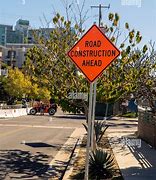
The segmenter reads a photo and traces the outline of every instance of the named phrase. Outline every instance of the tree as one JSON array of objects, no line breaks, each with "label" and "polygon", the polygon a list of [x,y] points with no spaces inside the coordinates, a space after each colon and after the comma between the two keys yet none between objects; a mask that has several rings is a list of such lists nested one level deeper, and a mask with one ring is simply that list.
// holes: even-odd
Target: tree
[{"label": "tree", "polygon": [[111,23],[105,27],[106,34],[111,40],[114,43],[119,47],[121,52],[121,56],[108,67],[105,72],[99,80],[97,89],[98,93],[98,99],[107,102],[112,102],[116,101],[120,98],[125,98],[131,93],[135,94],[135,97],[138,98],[142,96],[146,96],[150,103],[151,108],[154,104],[152,103],[155,96],[155,93],[152,88],[155,84],[155,80],[151,74],[152,71],[155,72],[156,63],[154,53],[154,45],[151,44],[151,48],[148,50],[147,44],[143,46],[142,49],[138,48],[138,44],[142,41],[142,37],[139,31],[135,31],[134,29],[130,30],[129,24],[125,22],[125,29],[127,30],[127,34],[124,40],[120,40],[123,38],[120,28],[120,19],[118,14],[114,14],[110,13],[108,17]]},{"label": "tree", "polygon": [[[31,80],[40,86],[44,85],[46,87],[51,91],[51,95],[56,96],[60,104],[65,102],[72,103],[72,105],[76,104],[78,106],[85,107],[85,111],[87,116],[87,103],[83,100],[78,102],[72,101],[67,98],[69,92],[88,92],[89,88],[89,84],[83,75],[79,75],[77,68],[75,66],[67,56],[67,52],[74,44],[80,37],[81,33],[84,32],[78,24],[72,25],[70,21],[66,21],[64,17],[57,13],[53,19],[54,29],[50,34],[50,38],[48,40],[43,37],[37,38],[36,36],[37,45],[30,49],[27,54],[26,67],[25,65],[26,73],[32,77]],[[155,63],[150,63],[149,58],[145,58],[148,50],[146,44],[142,49],[138,51],[137,46],[141,41],[142,37],[139,31],[131,30],[128,23],[125,23],[125,30],[127,34],[124,40],[121,32],[119,22],[120,19],[118,13],[110,13],[108,17],[110,24],[104,27],[106,35],[110,38],[113,43],[120,47],[121,52],[121,56],[109,66],[98,81],[97,90],[97,97],[98,101],[107,102],[113,102],[118,99],[130,93],[135,92],[139,93],[140,82],[140,77],[146,76],[148,74],[150,81],[148,79],[147,84],[151,81],[153,82],[153,78],[151,78],[150,74],[150,69],[155,67]]]},{"label": "tree", "polygon": [[8,78],[7,76],[4,80],[5,83],[2,84],[4,84],[4,88],[9,95],[13,97],[20,98],[22,98],[24,94],[28,94],[30,93],[30,89],[29,88],[31,85],[31,83],[29,79],[27,78],[29,77],[24,76],[24,74],[17,68],[13,69],[9,69]]},{"label": "tree", "polygon": [[[37,39],[38,45],[29,50],[26,57],[27,59],[26,61],[25,72],[31,76],[32,81],[36,83],[40,86],[44,85],[44,86],[48,87],[51,91],[51,96],[56,96],[60,104],[66,102],[67,98],[69,92],[88,92],[88,83],[86,79],[81,75],[79,75],[77,69],[74,64],[72,64],[70,60],[66,55],[69,48],[73,46],[76,41],[78,40],[79,36],[82,31],[77,24],[72,29],[71,22],[66,20],[58,14],[53,18],[53,22],[55,27],[51,33],[49,41],[43,38]],[[86,107],[85,101],[81,103]]]},{"label": "tree", "polygon": [[12,97],[21,99],[21,98],[25,97],[33,99],[50,99],[50,93],[47,88],[43,87],[38,87],[38,85],[36,84],[32,84],[32,83],[29,76],[24,74],[22,71],[17,68],[13,69],[10,68],[9,70],[8,77],[4,77],[3,80],[3,86],[5,91]]}]

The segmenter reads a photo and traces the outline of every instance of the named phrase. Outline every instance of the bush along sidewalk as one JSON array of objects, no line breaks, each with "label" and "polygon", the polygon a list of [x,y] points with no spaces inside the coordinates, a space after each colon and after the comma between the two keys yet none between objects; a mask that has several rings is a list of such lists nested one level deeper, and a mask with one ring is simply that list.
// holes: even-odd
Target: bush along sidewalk
[{"label": "bush along sidewalk", "polygon": [[96,149],[96,150],[91,152],[90,154],[89,163],[89,175],[90,179],[96,179],[96,180],[112,178],[113,176],[113,172],[114,174],[115,168],[114,157],[106,151],[102,149]]},{"label": "bush along sidewalk", "polygon": [[[89,179],[91,180],[95,180],[110,179],[108,180],[115,179],[121,180],[123,179],[117,163],[113,154],[113,152],[109,143],[105,132],[109,126],[105,124],[105,121],[95,121],[94,128],[94,137],[96,145],[95,145],[93,150],[90,152],[89,159]],[[71,179],[84,179],[85,170],[85,166],[86,146],[86,136],[85,136],[82,143],[79,153],[79,154],[74,165],[74,169],[72,175],[71,174]],[[86,124],[82,124],[85,128],[88,132],[88,128]]]}]

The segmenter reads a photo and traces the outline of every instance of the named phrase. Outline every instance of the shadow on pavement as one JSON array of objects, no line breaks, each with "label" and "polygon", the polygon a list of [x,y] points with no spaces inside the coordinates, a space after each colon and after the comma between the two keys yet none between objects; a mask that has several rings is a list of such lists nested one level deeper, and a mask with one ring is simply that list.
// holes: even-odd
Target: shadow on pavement
[{"label": "shadow on pavement", "polygon": [[[65,114],[63,115],[56,115],[53,117],[58,118],[62,118],[70,120],[71,119],[72,121],[72,119],[76,120],[83,119],[81,120],[86,120],[86,118],[84,114]],[[103,120],[106,118],[102,116],[96,116],[95,119],[98,120]]]},{"label": "shadow on pavement", "polygon": [[29,152],[30,151],[12,150],[1,150],[0,153],[0,178],[1,180],[9,178],[12,179],[24,179],[36,177],[37,179],[41,179],[48,178],[51,176],[47,173],[48,166],[49,167],[47,163],[49,157],[46,155],[41,153],[37,153],[34,155]]},{"label": "shadow on pavement", "polygon": [[69,119],[73,120],[71,119],[79,120],[80,119],[85,120],[85,116],[83,115],[77,114],[79,115],[72,114],[68,114],[66,115],[57,115],[53,117],[57,118],[61,118],[71,120]]},{"label": "shadow on pavement", "polygon": [[42,148],[47,147],[57,147],[46,143],[40,142],[28,142],[30,143],[26,143],[24,144],[34,148],[39,148],[44,147]]},{"label": "shadow on pavement", "polygon": [[128,128],[137,127],[137,124],[135,123],[113,123],[109,122],[107,123],[110,127],[114,127],[123,126],[123,128]]},{"label": "shadow on pavement", "polygon": [[129,146],[129,148],[131,152],[139,163],[141,167],[141,168],[136,167],[132,167],[125,169],[122,170],[123,174],[125,174],[125,178],[126,176],[131,177],[135,177],[135,179],[147,180],[145,179],[155,180],[156,178],[156,149],[151,148],[150,146],[143,141],[141,141],[141,148],[139,148],[135,146]]},{"label": "shadow on pavement", "polygon": [[52,178],[61,180],[62,179],[65,172],[66,168],[68,164],[68,162],[60,161],[56,160],[58,161],[55,161],[55,165],[54,165],[48,169],[48,173],[52,175],[51,176]]}]

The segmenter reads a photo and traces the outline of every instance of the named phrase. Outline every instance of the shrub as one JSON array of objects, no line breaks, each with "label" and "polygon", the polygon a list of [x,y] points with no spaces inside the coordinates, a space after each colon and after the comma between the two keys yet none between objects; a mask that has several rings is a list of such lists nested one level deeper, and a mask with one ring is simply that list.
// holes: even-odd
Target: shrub
[{"label": "shrub", "polygon": [[109,154],[105,151],[101,149],[96,149],[95,151],[91,152],[89,162],[89,175],[90,179],[93,179],[98,180],[103,179],[112,178],[113,174],[113,173],[115,170],[114,165],[115,167],[114,158],[111,154]]},{"label": "shrub", "polygon": [[[96,143],[99,143],[101,140],[105,132],[109,126],[107,125],[105,125],[105,121],[95,121],[94,124],[95,135]],[[86,131],[88,131],[88,126],[85,124],[82,125],[85,127]]]},{"label": "shrub", "polygon": [[95,121],[94,126],[95,132],[96,142],[99,143],[100,142],[102,138],[105,133],[105,132],[109,126],[107,125],[105,125],[105,121]]}]

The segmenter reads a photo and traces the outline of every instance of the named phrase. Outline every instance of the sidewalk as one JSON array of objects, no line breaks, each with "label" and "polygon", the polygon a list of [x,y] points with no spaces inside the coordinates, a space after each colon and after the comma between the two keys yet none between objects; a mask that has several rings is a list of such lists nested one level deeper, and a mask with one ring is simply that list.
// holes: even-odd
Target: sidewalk
[{"label": "sidewalk", "polygon": [[[48,179],[51,180],[66,179],[65,177],[68,177],[70,175],[71,171],[71,169],[66,169],[70,160],[71,156],[72,154],[73,156],[74,151],[79,140],[80,138],[81,140],[85,133],[86,132],[84,128],[76,128],[65,143],[62,147],[58,152],[56,155],[49,164],[48,174],[49,173],[51,174],[51,178]],[[64,174],[65,172],[65,176],[64,178]]]},{"label": "sidewalk", "polygon": [[[136,125],[135,124],[131,123],[131,119],[124,118],[120,119],[118,118],[115,123],[114,119],[112,124],[111,120],[109,120],[110,126],[111,124],[115,125],[109,128],[108,128],[107,132],[109,139],[111,145],[116,159],[121,170],[123,176],[125,180],[146,180],[150,179],[151,180],[155,180],[156,178],[156,150],[152,148],[146,143],[143,141],[139,139],[138,140],[136,134],[137,126],[137,122]],[[134,120],[133,118],[132,123]],[[113,127],[115,126],[116,128]]]}]

